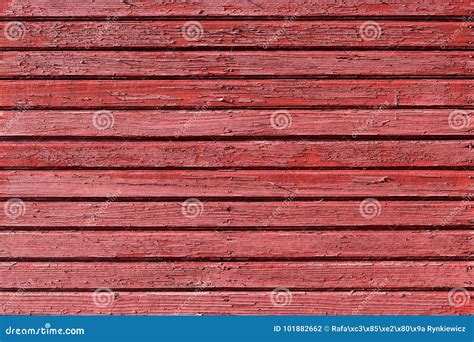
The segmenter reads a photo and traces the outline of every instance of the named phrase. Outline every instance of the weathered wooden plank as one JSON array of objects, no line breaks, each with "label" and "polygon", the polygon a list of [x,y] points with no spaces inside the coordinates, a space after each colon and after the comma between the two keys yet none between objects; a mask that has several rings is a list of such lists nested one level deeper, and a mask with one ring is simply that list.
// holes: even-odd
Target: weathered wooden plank
[{"label": "weathered wooden plank", "polygon": [[270,171],[266,170],[232,171],[79,171],[52,171],[47,172],[41,171],[0,171],[0,197],[9,198],[13,196],[30,198],[77,197],[89,198],[110,196],[114,194],[121,198],[160,197],[224,197],[245,199],[249,197],[270,198],[291,196],[295,198],[328,197],[454,197],[464,197],[474,194],[474,177],[471,171],[412,171],[408,170],[392,171],[345,170],[325,171]]},{"label": "weathered wooden plank", "polygon": [[97,108],[102,109],[109,107],[144,107],[148,108],[165,107],[190,107],[194,109],[201,107],[205,109],[209,107],[291,107],[344,106],[394,107],[405,106],[468,106],[474,104],[474,82],[469,80],[353,80],[286,80],[209,80],[137,80],[133,81],[121,80],[60,80],[50,81],[36,80],[0,81],[0,107],[17,107],[33,109],[35,107]]},{"label": "weathered wooden plank", "polygon": [[[340,136],[351,137],[384,136],[403,137],[428,136],[471,136],[474,132],[474,124],[468,124],[474,117],[474,110],[446,109],[389,109],[383,106],[372,109],[321,110],[290,110],[286,112],[271,110],[118,110],[110,111],[109,116],[113,121],[109,128],[103,129],[94,119],[95,111],[30,110],[26,108],[16,110],[2,111],[0,117],[0,136],[9,137],[131,137],[159,138],[208,137],[263,137],[286,136]],[[289,119],[288,124],[284,126],[285,118]]]},{"label": "weathered wooden plank", "polygon": [[[452,288],[474,288],[473,240],[474,210],[472,203],[473,177],[461,167],[472,168],[472,107],[474,103],[473,80],[433,79],[473,75],[472,50],[472,40],[471,0],[381,2],[282,0],[240,3],[221,1],[98,1],[17,0],[0,2],[0,49],[37,51],[0,51],[0,78],[59,78],[55,80],[0,80],[0,136],[36,138],[32,141],[5,141],[0,143],[0,168],[46,169],[34,171],[0,171],[0,295],[0,313],[35,314],[473,314],[469,291],[461,290],[461,305],[453,305]],[[457,168],[451,171],[339,170],[225,170],[57,170],[53,168],[266,168],[320,168]],[[196,138],[183,141],[67,140],[63,137]],[[101,307],[93,291],[100,287],[133,292],[106,293],[111,302]],[[285,137],[280,141],[201,140],[216,137]],[[417,141],[416,136],[467,136],[465,140]],[[358,136],[414,139],[401,141],[357,141]],[[277,287],[290,301],[283,307],[274,304]],[[79,78],[163,78],[159,80],[75,80]],[[251,80],[198,80],[192,78],[255,78]],[[121,20],[117,18],[154,17],[154,21]],[[239,51],[194,51],[237,47]],[[58,137],[57,141],[35,141],[40,137]],[[407,78],[411,79],[360,80],[360,78]],[[433,15],[424,22],[408,19]],[[78,48],[84,51],[40,51]],[[159,22],[159,16],[177,19]],[[331,290],[305,292],[292,289]],[[443,21],[456,15],[458,22]],[[240,20],[215,20],[232,16]],[[103,21],[85,21],[89,16]],[[266,20],[244,20],[253,16]]]},{"label": "weathered wooden plank", "polygon": [[7,289],[21,288],[21,284],[30,283],[30,289],[94,289],[106,287],[119,290],[134,289],[196,289],[206,282],[209,289],[260,288],[272,289],[280,286],[291,289],[366,289],[375,288],[383,281],[386,289],[415,288],[450,288],[456,285],[462,287],[469,287],[473,284],[474,270],[472,262],[458,261],[417,262],[413,261],[353,262],[312,262],[304,261],[280,262],[276,261],[266,262],[122,262],[118,263],[104,262],[0,262],[0,287]]},{"label": "weathered wooden plank", "polygon": [[465,227],[474,225],[474,206],[468,199],[456,201],[387,201],[371,199],[356,201],[333,202],[329,201],[294,201],[290,195],[287,199],[270,202],[214,202],[195,199],[179,202],[123,202],[115,201],[116,194],[112,194],[105,202],[40,202],[11,200],[0,204],[5,214],[0,215],[0,227],[10,229],[14,227],[36,228],[59,227],[122,227],[145,228],[213,228],[246,227],[260,229],[276,227],[280,228],[341,227],[437,227]]},{"label": "weathered wooden plank", "polygon": [[326,77],[343,76],[348,77],[373,76],[415,76],[419,77],[442,76],[472,76],[474,72],[474,64],[473,53],[469,51],[399,51],[395,53],[391,51],[221,51],[182,51],[178,52],[168,51],[153,52],[147,51],[32,51],[0,52],[0,77],[62,77],[78,76],[85,77],[185,77],[193,76],[200,77],[245,77],[261,76],[276,77],[317,76]]},{"label": "weathered wooden plank", "polygon": [[431,0],[377,1],[365,2],[358,0],[352,0],[341,2],[326,0],[313,0],[309,1],[297,0],[270,0],[254,2],[236,2],[232,0],[192,0],[188,1],[180,0],[155,0],[127,1],[103,0],[99,2],[86,2],[78,0],[70,0],[66,2],[59,0],[17,0],[13,2],[1,1],[0,16],[5,17],[135,17],[172,17],[191,16],[195,17],[236,16],[288,16],[307,17],[322,16],[326,17],[343,16],[446,16],[467,16],[471,14],[472,9],[470,0],[459,0],[441,1]]},{"label": "weathered wooden plank", "polygon": [[448,106],[471,105],[474,101],[473,82],[462,80],[379,80],[375,81],[355,80],[350,82],[329,80],[280,80],[276,81],[262,80],[241,80],[216,82],[212,80],[174,81],[144,81],[0,81],[0,88],[3,92],[0,97],[1,106],[13,107],[23,104],[30,107],[42,106],[67,107],[151,107],[202,106],[206,107],[267,106],[275,107],[282,106],[356,106],[383,106],[389,107],[406,106]]},{"label": "weathered wooden plank", "polygon": [[[474,300],[468,300],[469,296],[473,298],[474,292],[460,292],[439,291],[435,292],[423,291],[393,291],[387,292],[382,288],[377,291],[317,292],[292,291],[289,293],[282,290],[256,292],[252,291],[238,292],[209,292],[203,284],[202,290],[187,292],[124,292],[120,291],[108,292],[104,290],[95,293],[89,292],[0,292],[0,309],[2,314],[15,315],[111,315],[194,315],[198,314],[205,315],[294,315],[298,314],[315,315],[468,315],[474,312]],[[453,293],[457,296],[453,302]]]},{"label": "weathered wooden plank", "polygon": [[421,258],[426,259],[457,258],[474,259],[474,231],[384,231],[366,231],[195,231],[191,233],[184,231],[43,231],[36,232],[26,231],[0,231],[0,258],[12,259],[65,259],[96,260],[100,258],[114,258],[143,260],[148,259],[173,258],[192,259],[204,258],[218,259],[242,259],[342,258],[372,259],[397,258]]},{"label": "weathered wooden plank", "polygon": [[240,47],[265,49],[270,48],[295,48],[300,47],[323,48],[423,48],[427,47],[437,49],[455,48],[472,49],[473,40],[469,21],[447,22],[429,21],[425,22],[415,21],[317,21],[283,20],[261,21],[161,21],[117,21],[112,19],[105,21],[51,21],[0,22],[0,30],[5,33],[7,39],[0,39],[0,48],[26,48],[30,49],[53,48],[75,48],[79,49],[100,48],[164,48],[203,47]]},{"label": "weathered wooden plank", "polygon": [[167,141],[150,142],[136,141],[95,142],[71,141],[66,142],[34,141],[0,142],[0,168],[44,168],[48,167],[75,168],[79,167],[92,168],[178,168],[182,167],[191,168],[271,168],[340,167],[356,168],[369,167],[472,167],[474,152],[472,140],[443,141],[430,140],[426,141],[332,141],[294,140],[288,141],[257,140],[251,141]]},{"label": "weathered wooden plank", "polygon": [[461,287],[473,286],[474,276],[473,262],[457,261],[418,262],[412,261],[357,262],[309,262],[305,261],[279,262],[190,262],[122,262],[118,263],[102,262],[0,262],[0,287],[7,289],[21,288],[21,284],[30,282],[30,289],[59,289],[63,290],[109,288],[120,290],[133,289],[196,289],[206,282],[209,289],[246,289],[265,288],[272,289],[280,286],[291,289],[366,289],[378,287],[379,283],[384,282],[386,289],[415,288],[451,288],[455,285]]}]

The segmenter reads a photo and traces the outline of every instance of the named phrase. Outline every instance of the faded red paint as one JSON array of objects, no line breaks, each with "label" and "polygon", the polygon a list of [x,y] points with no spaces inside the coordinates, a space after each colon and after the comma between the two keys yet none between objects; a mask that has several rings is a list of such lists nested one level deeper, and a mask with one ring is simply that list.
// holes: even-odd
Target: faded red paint
[{"label": "faded red paint", "polygon": [[[265,21],[217,21],[202,21],[202,38],[190,41],[183,37],[182,31],[187,21],[113,21],[92,22],[82,21],[24,22],[26,33],[22,40],[0,40],[0,47],[17,48],[75,48],[79,49],[98,48],[155,48],[168,49],[188,47],[245,47],[253,49],[310,47],[329,48],[376,48],[424,48],[428,47],[440,50],[444,48],[472,48],[472,33],[469,27],[469,22],[461,22],[377,21],[380,28],[380,35],[378,39],[363,39],[359,30],[366,21],[288,21],[281,20]],[[1,32],[8,23],[0,22]]]},{"label": "faded red paint", "polygon": [[193,76],[200,77],[253,77],[257,76],[274,77],[349,77],[362,76],[369,77],[394,76],[414,76],[420,77],[441,76],[474,76],[474,60],[470,51],[399,51],[395,53],[391,51],[257,51],[181,51],[177,52],[165,51],[56,51],[0,52],[0,77],[20,76],[41,77],[51,76],[56,77],[80,76],[87,77],[185,77]]},{"label": "faded red paint", "polygon": [[248,1],[222,0],[159,0],[124,1],[106,0],[96,1],[92,4],[79,0],[70,0],[66,2],[59,0],[11,0],[10,10],[0,14],[12,17],[18,16],[35,17],[109,17],[113,16],[128,17],[154,17],[197,16],[201,17],[212,16],[286,16],[297,15],[313,17],[318,16],[391,16],[467,16],[472,13],[471,0],[452,0],[448,1],[432,0],[374,1],[347,0],[339,2],[328,0],[282,0]]},{"label": "faded red paint", "polygon": [[[292,200],[290,195],[286,201],[281,199],[271,202],[251,201],[204,201],[204,214],[193,219],[182,216],[182,201],[162,202],[137,201],[131,202],[111,201],[106,204],[102,202],[43,202],[28,201],[25,205],[27,209],[23,215],[15,220],[0,216],[0,229],[23,228],[53,228],[67,227],[80,228],[87,227],[112,228],[122,227],[132,229],[149,228],[158,229],[177,228],[198,228],[219,229],[246,228],[254,230],[273,228],[278,229],[305,229],[344,228],[353,227],[364,228],[393,227],[413,228],[426,227],[437,229],[444,228],[464,228],[472,226],[474,222],[474,205],[466,200],[440,201],[390,201],[380,200],[381,214],[370,219],[361,215],[361,200],[343,201],[334,201],[322,200],[304,201]],[[121,195],[111,192],[110,197]],[[104,204],[108,210],[103,210]]]},{"label": "faded red paint", "polygon": [[92,141],[84,142],[71,141],[67,143],[61,142],[0,142],[0,167],[11,168],[77,168],[196,168],[293,168],[386,168],[395,167],[409,168],[430,167],[435,168],[444,167],[471,167],[473,162],[473,140],[461,140],[449,141],[436,139],[399,141],[355,141],[343,139],[342,141],[316,141],[312,139],[280,140],[276,141],[263,139],[246,141],[173,141],[145,142],[137,141],[131,144],[126,141],[114,142],[105,141],[97,142]]},{"label": "faded red paint", "polygon": [[[0,107],[0,308],[7,314],[391,314],[474,314],[474,300],[457,307],[449,304],[449,289],[462,287],[473,297],[474,219],[473,133],[474,73],[471,0],[346,1],[304,0],[233,1],[118,1],[0,0]],[[273,288],[289,288],[293,300],[285,306],[273,306],[269,297]],[[110,288],[114,293],[109,307],[95,306],[91,293],[98,288]],[[198,39],[184,36],[183,27],[203,17]],[[377,32],[368,39],[361,33],[368,22]],[[188,210],[186,200],[191,198],[198,211]]]},{"label": "faded red paint", "polygon": [[51,197],[62,198],[70,196],[86,198],[105,198],[117,193],[122,198],[151,197],[165,197],[174,196],[184,198],[192,197],[207,198],[213,197],[246,199],[247,197],[268,198],[334,198],[359,197],[363,199],[369,197],[445,197],[456,198],[467,196],[474,191],[474,178],[471,171],[441,171],[407,170],[396,171],[386,170],[305,170],[287,170],[191,171],[169,171],[165,170],[141,171],[105,171],[80,171],[80,178],[77,171],[51,171],[50,172],[36,171],[0,171],[0,195],[5,198],[16,196],[31,198],[40,198]]},{"label": "faded red paint", "polygon": [[[379,230],[377,232],[352,230],[338,231],[333,230],[309,231],[294,230],[288,231],[195,231],[191,232],[183,231],[64,231],[0,231],[0,238],[4,249],[0,250],[0,257],[10,259],[21,258],[25,260],[35,260],[40,256],[44,258],[79,259],[92,261],[107,258],[119,258],[123,260],[157,260],[167,258],[173,258],[185,260],[202,258],[247,259],[257,258],[267,260],[294,258],[327,258],[376,260],[393,258],[436,259],[442,260],[454,258],[474,259],[472,248],[473,232],[457,230],[441,231],[417,230],[413,231]],[[54,241],[54,249],[51,248],[51,241]]]},{"label": "faded red paint", "polygon": [[[453,129],[449,124],[449,117],[456,111],[452,109],[397,109],[387,110],[383,105],[376,108],[360,109],[324,109],[291,110],[291,125],[279,131],[270,125],[275,110],[262,109],[176,110],[111,110],[110,112],[114,119],[114,126],[104,130],[94,129],[92,119],[96,110],[5,110],[0,118],[0,126],[8,125],[9,129],[0,132],[1,137],[33,137],[37,136],[50,137],[112,137],[135,138],[170,138],[174,140],[182,138],[194,138],[257,137],[288,137],[336,138],[379,137],[396,139],[397,136],[420,138],[428,136],[462,136],[467,140],[474,132],[474,127],[467,125]],[[474,116],[474,109],[464,109],[465,115]],[[22,123],[28,121],[28,126]]]}]

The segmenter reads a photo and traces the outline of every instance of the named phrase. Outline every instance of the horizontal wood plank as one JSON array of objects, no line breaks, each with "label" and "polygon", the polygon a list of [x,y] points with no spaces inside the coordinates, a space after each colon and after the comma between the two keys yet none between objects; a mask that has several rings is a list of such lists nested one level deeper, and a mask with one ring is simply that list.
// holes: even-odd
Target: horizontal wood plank
[{"label": "horizontal wood plank", "polygon": [[466,80],[353,80],[349,82],[342,80],[289,80],[222,80],[218,82],[214,80],[138,80],[134,81],[118,80],[66,80],[44,81],[34,80],[0,81],[0,107],[17,107],[31,109],[36,107],[95,108],[99,109],[123,107],[153,108],[160,107],[190,107],[194,109],[214,107],[272,107],[363,106],[376,107],[423,106],[468,106],[474,104],[474,81]]},{"label": "horizontal wood plank", "polygon": [[205,284],[208,289],[231,289],[238,288],[245,289],[266,288],[270,289],[281,287],[292,289],[361,289],[377,288],[383,282],[386,289],[414,288],[451,288],[456,285],[460,287],[472,287],[474,280],[474,263],[457,261],[433,262],[394,261],[374,262],[293,262],[123,262],[119,263],[101,262],[4,262],[0,263],[0,287],[6,289],[15,289],[28,282],[30,289],[59,289],[64,290],[110,288],[119,290],[132,289],[196,289]]},{"label": "horizontal wood plank", "polygon": [[466,16],[470,14],[472,9],[470,0],[455,0],[445,1],[423,0],[409,0],[392,2],[378,1],[365,2],[358,0],[352,0],[341,2],[322,0],[305,1],[301,0],[270,0],[254,2],[237,2],[229,0],[182,1],[178,0],[170,1],[161,0],[157,1],[146,0],[140,1],[125,1],[103,0],[99,2],[88,3],[78,0],[70,0],[66,2],[59,0],[17,0],[13,2],[3,1],[0,7],[0,16],[5,17],[135,17],[172,17],[191,16],[195,17],[236,16],[300,16],[305,17],[322,16],[326,17],[339,16],[457,16]]},{"label": "horizontal wood plank", "polygon": [[377,167],[473,167],[474,152],[472,140],[442,141],[433,140],[423,141],[317,141],[310,140],[284,141],[257,140],[253,141],[170,141],[148,142],[138,141],[132,142],[126,140],[113,142],[106,141],[96,142],[69,141],[65,142],[36,141],[0,142],[0,167],[7,168],[100,168],[239,168],[290,168],[341,167],[354,168]]},{"label": "horizontal wood plank", "polygon": [[257,76],[276,77],[307,77],[311,76],[330,77],[342,77],[409,76],[413,77],[454,76],[472,76],[474,72],[474,64],[473,53],[469,51],[396,51],[232,51],[182,51],[178,52],[122,51],[43,51],[7,52],[0,52],[0,77],[147,77],[253,77]]},{"label": "horizontal wood plank", "polygon": [[[113,137],[136,138],[171,138],[178,139],[184,137],[254,137],[319,136],[326,137],[341,136],[355,138],[373,136],[382,137],[451,136],[474,135],[474,124],[469,124],[469,118],[474,118],[474,110],[446,109],[389,109],[383,106],[372,109],[319,110],[291,110],[284,112],[272,110],[117,110],[102,113],[113,120],[113,125],[94,126],[95,111],[47,110],[31,110],[24,108],[0,112],[0,136],[7,137]],[[292,121],[285,125],[285,118]],[[111,126],[105,129],[96,129],[99,128]]]},{"label": "horizontal wood plank", "polygon": [[[472,0],[343,1],[317,0],[261,0],[238,3],[232,0],[103,0],[97,1],[21,0],[0,2],[0,192],[0,314],[344,314],[465,315],[473,313],[474,263],[473,146],[474,70],[472,26]],[[453,291],[461,291],[461,305],[453,305]],[[97,306],[98,296],[108,302]],[[282,297],[286,305],[274,305]]]},{"label": "horizontal wood plank", "polygon": [[285,20],[258,21],[117,21],[112,19],[107,21],[51,21],[0,22],[0,31],[8,33],[9,39],[0,39],[0,48],[56,49],[69,48],[83,49],[114,48],[160,48],[164,49],[194,47],[216,47],[223,48],[236,47],[253,49],[310,47],[315,48],[429,48],[442,50],[448,48],[473,49],[470,25],[468,21],[450,22],[420,21],[301,21],[289,19]]},{"label": "horizontal wood plank", "polygon": [[195,231],[191,233],[184,231],[49,231],[38,232],[24,231],[0,231],[0,257],[8,260],[19,259],[69,259],[92,260],[113,258],[142,260],[167,258],[198,259],[202,258],[217,259],[261,259],[334,258],[378,259],[391,258],[413,258],[422,259],[461,258],[470,259],[474,258],[474,231],[382,231],[375,232],[367,231],[226,231]]},{"label": "horizontal wood plank", "polygon": [[[474,300],[465,300],[465,305],[451,305],[449,291],[413,291],[387,292],[382,289],[378,291],[316,292],[291,291],[291,295],[283,291],[272,292],[268,291],[256,292],[252,291],[238,292],[210,292],[204,288],[200,291],[184,292],[99,292],[95,295],[91,292],[20,292],[0,292],[0,309],[2,314],[15,315],[163,315],[223,315],[332,315],[470,315],[474,310]],[[274,305],[277,295],[283,295],[286,305]],[[104,300],[95,305],[100,294]],[[474,292],[467,292],[466,296],[474,297]]]},{"label": "horizontal wood plank", "polygon": [[[94,125],[94,111],[29,110],[25,108],[16,110],[2,111],[0,117],[0,136],[9,137],[128,137],[133,138],[142,137],[146,138],[217,137],[263,137],[286,136],[349,136],[353,137],[378,136],[412,137],[417,136],[454,136],[474,134],[474,125],[466,124],[462,121],[474,116],[474,110],[438,109],[388,109],[383,106],[373,109],[317,110],[291,110],[283,113],[273,110],[181,110],[174,111],[166,110],[153,111],[129,110],[111,110],[109,116],[113,118],[114,123],[109,129],[97,129]],[[292,123],[283,129],[277,129],[272,124],[279,113],[288,115]],[[454,120],[457,116],[459,123]]]},{"label": "horizontal wood plank", "polygon": [[0,171],[0,197],[9,198],[13,196],[31,198],[78,197],[87,198],[116,196],[118,198],[167,197],[183,198],[192,197],[224,197],[245,199],[250,197],[267,198],[290,197],[297,198],[326,197],[448,197],[465,197],[474,194],[474,177],[471,171],[412,171],[408,170],[394,171],[343,170],[331,171],[253,171],[132,171]]},{"label": "horizontal wood plank", "polygon": [[100,202],[53,202],[13,201],[0,203],[0,207],[4,207],[4,214],[0,215],[0,228],[9,229],[16,227],[34,228],[63,227],[92,227],[175,228],[214,228],[247,227],[255,229],[277,228],[360,227],[466,227],[474,225],[474,206],[468,199],[453,201],[387,201],[370,199],[358,201],[335,202],[327,201],[294,201],[291,197],[271,202],[216,202],[195,200],[178,202],[123,202],[115,201],[112,195],[108,200]]}]

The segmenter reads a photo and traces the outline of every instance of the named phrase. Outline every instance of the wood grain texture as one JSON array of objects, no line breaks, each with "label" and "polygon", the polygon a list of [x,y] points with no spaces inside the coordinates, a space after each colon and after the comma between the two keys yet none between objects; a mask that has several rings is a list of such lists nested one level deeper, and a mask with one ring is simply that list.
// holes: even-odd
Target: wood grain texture
[{"label": "wood grain texture", "polygon": [[307,262],[294,261],[290,262],[125,262],[119,263],[95,262],[92,268],[89,262],[0,262],[0,287],[6,289],[18,289],[23,284],[29,283],[29,289],[59,289],[64,290],[110,288],[118,290],[135,289],[198,289],[206,283],[206,288],[228,290],[237,288],[242,289],[272,289],[280,287],[291,289],[368,289],[377,288],[382,282],[385,289],[416,288],[436,289],[451,288],[453,283],[466,288],[472,287],[474,279],[474,262],[456,261],[418,262],[408,261],[360,262]]},{"label": "wood grain texture", "polygon": [[[21,24],[21,39],[0,39],[0,48],[26,48],[30,49],[51,48],[57,49],[68,48],[86,49],[95,48],[158,48],[213,47],[217,48],[228,47],[238,47],[266,49],[271,48],[296,48],[300,47],[323,48],[431,48],[440,50],[450,48],[472,49],[473,40],[469,22],[403,21],[377,21],[375,36],[363,32],[368,21],[301,21],[289,20],[259,21],[204,21],[197,23],[193,21],[90,21],[28,21]],[[0,22],[0,30],[12,30],[10,22]],[[194,31],[197,33],[185,35],[185,31]]]},{"label": "wood grain texture", "polygon": [[254,2],[238,2],[231,0],[195,0],[187,1],[173,0],[169,1],[165,0],[154,1],[150,0],[144,0],[125,2],[113,0],[103,0],[91,3],[78,0],[69,0],[65,2],[58,0],[18,0],[14,1],[1,1],[0,16],[13,17],[133,17],[172,17],[176,16],[209,17],[222,16],[226,17],[253,16],[300,16],[305,17],[322,16],[326,17],[339,16],[462,16],[470,15],[472,9],[470,0],[451,0],[447,1],[425,0],[411,0],[387,2],[378,0],[369,2],[365,2],[358,0],[352,0],[341,2],[336,2],[328,0],[313,0],[309,1],[297,0],[270,0]]},{"label": "wood grain texture", "polygon": [[[256,0],[240,2],[229,0],[101,0],[97,1],[0,0],[0,175],[0,314],[343,314],[466,315],[474,313],[473,300],[453,306],[451,289],[465,288],[462,296],[472,297],[474,286],[474,215],[473,136],[474,80],[472,0],[341,1],[321,0]],[[291,289],[287,306],[272,305],[273,290],[281,288]],[[111,289],[109,306],[94,305],[94,292],[99,288]]]},{"label": "wood grain texture", "polygon": [[351,231],[195,231],[191,233],[183,231],[40,231],[0,231],[0,257],[7,260],[42,259],[67,259],[94,260],[114,258],[140,260],[163,259],[167,258],[178,259],[264,259],[331,258],[346,259],[353,258],[366,260],[396,258],[429,259],[462,258],[471,261],[474,257],[474,231],[381,231]]},{"label": "wood grain texture", "polygon": [[472,167],[474,154],[473,140],[439,141],[435,140],[423,141],[317,141],[304,139],[285,141],[262,140],[246,141],[173,141],[145,142],[139,141],[131,142],[126,140],[110,142],[77,141],[59,142],[42,141],[38,142],[0,142],[0,167],[5,168],[109,168],[276,168],[292,168],[341,167],[352,168],[375,167],[379,168],[394,167],[412,168],[417,167]]},{"label": "wood grain texture", "polygon": [[[388,109],[384,105],[371,109],[319,110],[290,110],[286,112],[259,109],[253,110],[118,110],[110,111],[109,117],[113,117],[113,124],[107,129],[97,129],[94,125],[94,110],[30,110],[26,108],[2,111],[0,117],[0,137],[93,137],[128,138],[168,138],[177,139],[189,137],[196,138],[225,137],[303,137],[307,136],[322,137],[394,137],[453,136],[473,137],[474,133],[474,124],[462,124],[462,119],[474,118],[474,110],[448,109]],[[283,114],[282,119],[290,117],[291,123],[283,129],[275,129],[271,122],[277,122],[279,113]],[[460,119],[458,125],[452,117]]]},{"label": "wood grain texture", "polygon": [[245,199],[250,197],[273,198],[350,197],[448,197],[457,198],[466,197],[474,193],[474,177],[472,171],[412,171],[408,170],[394,171],[343,170],[329,171],[270,171],[266,170],[246,171],[102,171],[0,171],[0,197],[7,198],[14,196],[30,198],[63,198],[67,197],[82,198],[108,197],[113,196],[121,198],[160,197],[187,198],[192,197],[216,197]]},{"label": "wood grain texture", "polygon": [[0,107],[12,107],[25,106],[30,109],[37,107],[95,108],[120,107],[144,107],[148,108],[165,107],[205,107],[290,107],[345,106],[393,107],[406,106],[469,106],[474,104],[474,81],[463,80],[353,80],[349,82],[340,80],[224,80],[217,82],[213,80],[151,80],[129,81],[120,80],[92,81],[77,80],[35,81],[0,81]]},{"label": "wood grain texture", "polygon": [[[458,307],[449,304],[449,291],[430,292],[426,291],[368,291],[325,292],[291,291],[291,300],[287,306],[276,306],[272,304],[270,291],[253,292],[255,291],[237,292],[227,291],[211,292],[204,288],[202,291],[182,292],[132,292],[114,291],[110,296],[110,305],[102,307],[95,306],[92,292],[22,292],[19,296],[17,292],[0,292],[0,302],[4,303],[0,308],[4,314],[17,315],[170,315],[220,315],[224,314],[235,315],[468,315],[474,311],[474,304],[472,300],[465,305]],[[472,299],[474,292],[468,292]]]},{"label": "wood grain texture", "polygon": [[162,51],[158,52],[140,51],[34,51],[17,52],[0,52],[0,77],[163,77],[252,77],[256,76],[279,77],[313,76],[328,77],[344,76],[348,77],[401,76],[422,77],[445,76],[472,76],[474,72],[474,60],[472,51],[395,51],[231,51]]},{"label": "wood grain texture", "polygon": [[[80,228],[94,227],[148,228],[160,229],[169,228],[228,228],[245,227],[254,229],[281,228],[359,227],[414,227],[446,228],[453,227],[471,227],[474,223],[474,206],[468,199],[455,201],[387,201],[381,200],[377,202],[349,201],[340,202],[326,201],[295,201],[290,198],[268,202],[225,201],[227,202],[203,201],[202,206],[198,203],[180,202],[124,202],[114,201],[113,194],[108,200],[99,202],[44,202],[24,201],[22,211],[9,211],[18,214],[12,215],[0,215],[0,228],[6,229],[21,228],[75,227]],[[9,208],[3,201],[0,207]]]}]

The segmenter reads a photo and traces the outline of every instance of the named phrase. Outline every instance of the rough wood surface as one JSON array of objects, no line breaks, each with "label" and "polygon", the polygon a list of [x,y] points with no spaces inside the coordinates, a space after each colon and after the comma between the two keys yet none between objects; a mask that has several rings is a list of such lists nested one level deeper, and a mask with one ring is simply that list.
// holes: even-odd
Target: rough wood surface
[{"label": "rough wood surface", "polygon": [[472,287],[474,280],[474,262],[442,261],[433,262],[395,261],[373,262],[303,262],[299,261],[283,262],[189,262],[123,262],[119,263],[95,262],[92,268],[89,262],[0,262],[0,287],[6,289],[19,289],[24,284],[29,283],[29,289],[59,289],[64,290],[110,288],[118,290],[135,289],[199,289],[205,282],[207,289],[272,289],[280,287],[291,289],[373,289],[384,283],[384,289],[417,288],[436,289],[451,288],[454,282],[460,287]]},{"label": "rough wood surface", "polygon": [[[57,49],[68,48],[86,49],[95,48],[160,48],[213,47],[217,48],[230,47],[240,47],[265,49],[270,48],[296,48],[300,47],[323,48],[430,48],[439,50],[453,48],[472,49],[472,35],[469,22],[401,21],[378,21],[374,24],[366,21],[301,21],[289,20],[261,21],[183,21],[56,21],[46,22],[30,21],[21,23],[21,39],[0,39],[0,48],[26,48],[30,49],[51,48]],[[0,23],[0,31],[9,30],[9,21]],[[188,31],[194,32],[189,34],[183,33]]]},{"label": "rough wood surface", "polygon": [[[249,1],[219,0],[0,0],[0,314],[367,314],[446,315],[473,314],[474,253],[474,174],[474,81],[472,0],[368,0],[253,0]],[[96,306],[98,287],[109,303]],[[283,296],[287,305],[274,305],[275,297]]]},{"label": "rough wood surface", "polygon": [[350,80],[291,80],[224,80],[217,82],[213,80],[142,80],[136,81],[114,80],[98,81],[81,80],[29,81],[0,81],[0,107],[9,107],[32,108],[36,107],[89,108],[145,107],[149,108],[164,107],[190,107],[194,109],[213,107],[291,107],[343,106],[388,107],[411,106],[469,106],[474,104],[474,82],[469,80]]},{"label": "rough wood surface", "polygon": [[[98,137],[142,138],[172,138],[177,139],[191,137],[195,138],[236,137],[283,137],[290,136],[303,137],[307,136],[322,137],[368,137],[373,136],[383,138],[438,136],[474,136],[474,125],[463,124],[463,120],[474,116],[473,109],[389,109],[382,105],[374,109],[314,110],[298,110],[292,109],[285,112],[260,109],[246,110],[111,110],[108,118],[113,118],[113,125],[103,125],[108,129],[97,129],[94,125],[94,110],[85,111],[75,110],[31,110],[24,108],[2,111],[0,117],[0,137]],[[291,123],[279,126],[277,120],[279,113],[282,119],[289,118]]]},{"label": "rough wood surface", "polygon": [[234,171],[114,171],[0,171],[0,197],[7,198],[14,196],[30,198],[63,198],[67,197],[88,198],[114,196],[118,198],[163,197],[187,198],[192,197],[221,197],[246,199],[250,197],[267,198],[294,198],[333,197],[337,198],[358,197],[447,197],[459,198],[468,196],[474,192],[474,176],[472,171],[413,171],[409,170],[393,171],[344,170],[328,171],[272,171],[266,170]]},{"label": "rough wood surface", "polygon": [[0,167],[5,168],[138,168],[299,168],[335,167],[352,168],[377,167],[375,168],[398,167],[412,168],[417,167],[472,167],[474,155],[473,140],[437,141],[318,141],[301,139],[285,141],[262,140],[246,141],[189,141],[131,142],[127,140],[92,142],[94,141],[40,142],[0,142]]},{"label": "rough wood surface", "polygon": [[65,2],[61,0],[16,0],[0,2],[0,16],[17,17],[99,17],[107,18],[114,17],[169,17],[178,16],[207,17],[222,16],[226,17],[253,16],[300,16],[307,17],[322,16],[326,17],[339,16],[442,16],[466,16],[471,14],[472,9],[470,0],[451,0],[447,1],[425,0],[383,1],[379,0],[369,2],[358,0],[339,2],[328,0],[275,0],[255,1],[211,0],[138,0],[129,1],[107,0],[96,1],[70,0]]},{"label": "rough wood surface", "polygon": [[399,258],[428,259],[463,258],[471,261],[474,257],[474,231],[396,231],[380,230],[376,232],[349,230],[346,231],[195,231],[191,233],[184,231],[7,231],[0,231],[0,257],[6,260],[45,259],[75,259],[95,261],[112,258],[140,260],[163,259],[167,258],[188,260],[193,259],[296,259],[300,258],[377,259]]},{"label": "rough wood surface", "polygon": [[371,107],[428,106],[468,106],[474,104],[474,85],[473,81],[459,80],[354,80],[349,81],[335,80],[224,80],[217,82],[213,80],[198,80],[186,81],[182,80],[98,81],[59,81],[0,81],[0,107],[67,107],[93,108],[122,107],[145,107],[149,108],[168,107],[266,107],[367,106]]},{"label": "rough wood surface", "polygon": [[145,51],[50,51],[0,52],[0,77],[155,77],[253,77],[257,76],[276,77],[307,77],[311,76],[330,77],[342,76],[346,77],[379,76],[394,77],[407,76],[420,78],[438,76],[472,76],[474,72],[474,59],[471,51],[352,51],[346,51],[166,51],[155,52]]},{"label": "rough wood surface", "polygon": [[[17,292],[0,292],[0,301],[6,303],[0,308],[5,314],[28,315],[62,315],[66,314],[79,315],[186,315],[220,315],[224,314],[237,315],[401,315],[468,315],[474,311],[474,304],[472,300],[461,306],[450,305],[448,291],[387,291],[383,289],[376,291],[339,291],[323,292],[291,291],[291,297],[288,295],[282,298],[290,298],[287,305],[275,306],[272,301],[272,292],[268,291],[257,292],[253,291],[237,292],[228,291],[211,292],[204,288],[200,291],[184,292],[130,292],[116,291],[104,294],[108,305],[98,306],[94,304],[94,294],[90,292],[22,292],[19,296]],[[474,292],[467,292],[470,297],[474,297]],[[273,297],[280,293],[276,292]]]},{"label": "rough wood surface", "polygon": [[[223,229],[241,227],[257,229],[273,228],[350,227],[430,227],[434,228],[453,227],[471,227],[474,223],[474,206],[468,199],[453,201],[389,201],[372,199],[340,202],[328,201],[295,201],[290,197],[270,202],[230,201],[222,202],[193,200],[189,202],[126,202],[114,201],[114,193],[108,200],[96,202],[43,202],[25,201],[20,205],[12,203],[24,209],[14,211],[15,215],[0,215],[0,228],[9,229],[16,227],[42,228],[55,227],[93,227],[152,228],[216,228]],[[0,206],[9,207],[3,201]]]}]

